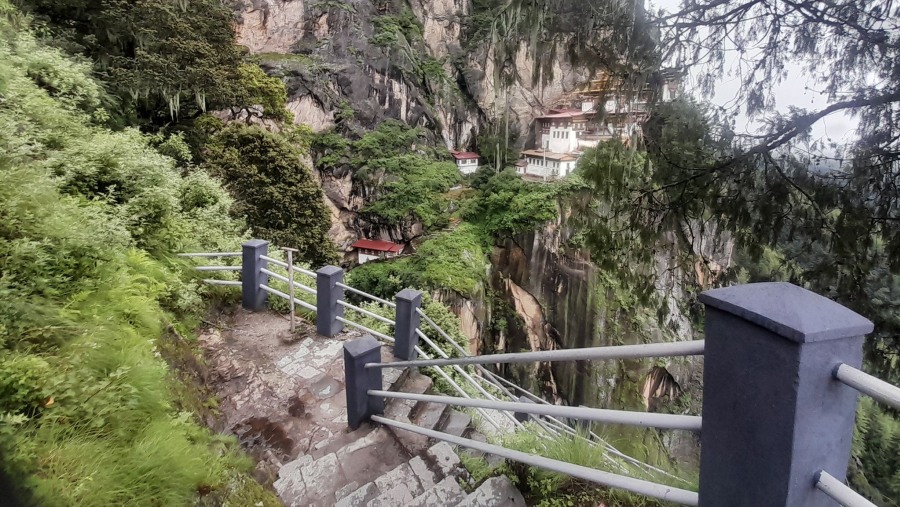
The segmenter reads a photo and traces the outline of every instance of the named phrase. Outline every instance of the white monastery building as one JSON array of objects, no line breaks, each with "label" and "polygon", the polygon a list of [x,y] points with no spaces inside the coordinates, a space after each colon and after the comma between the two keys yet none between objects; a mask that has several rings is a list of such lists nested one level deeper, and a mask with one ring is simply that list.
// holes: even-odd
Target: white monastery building
[{"label": "white monastery building", "polygon": [[471,174],[478,170],[480,158],[479,154],[472,152],[464,152],[452,151],[451,154],[453,157],[460,172],[464,174]]},{"label": "white monastery building", "polygon": [[378,240],[361,239],[350,245],[357,253],[358,258],[357,260],[358,264],[363,264],[370,261],[375,260],[396,257],[404,250],[404,246],[401,244]]},{"label": "white monastery building", "polygon": [[566,107],[553,108],[535,119],[535,148],[522,151],[523,159],[516,163],[516,172],[526,177],[546,181],[565,177],[575,170],[578,161],[584,150],[596,147],[600,142],[618,138],[627,144],[641,135],[641,126],[649,118],[649,103],[654,94],[663,101],[675,100],[678,78],[672,71],[656,77],[662,82],[654,88],[647,84],[640,86],[625,85],[624,79],[607,76],[596,79],[568,98]]}]

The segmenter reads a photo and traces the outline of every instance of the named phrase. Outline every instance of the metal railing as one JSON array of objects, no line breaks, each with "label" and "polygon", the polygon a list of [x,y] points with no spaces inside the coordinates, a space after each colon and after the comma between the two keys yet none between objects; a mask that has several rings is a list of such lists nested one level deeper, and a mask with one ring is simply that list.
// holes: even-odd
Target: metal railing
[{"label": "metal railing", "polygon": [[875,504],[869,501],[846,485],[831,475],[824,471],[820,471],[817,475],[815,484],[816,488],[823,492],[832,499],[845,507],[877,507]]},{"label": "metal railing", "polygon": [[[789,284],[753,284],[704,292],[699,300],[706,305],[706,340],[472,356],[420,308],[421,294],[403,290],[394,303],[343,283],[343,270],[328,266],[315,272],[266,256],[266,243],[255,240],[244,245],[243,252],[182,254],[193,258],[242,257],[242,266],[197,265],[197,271],[241,272],[241,281],[206,279],[209,284],[241,287],[244,308],[263,310],[267,294],[282,298],[315,312],[318,334],[333,337],[347,325],[370,335],[345,344],[346,389],[349,426],[370,421],[562,473],[599,484],[688,505],[729,505],[739,496],[746,505],[792,504],[827,498],[852,507],[874,505],[844,484],[858,392],[889,406],[900,409],[900,389],[860,370],[863,336],[872,331],[871,322],[826,299]],[[625,475],[634,467],[643,473],[688,481],[618,451],[590,429],[573,427],[569,420],[699,432],[701,442],[700,489],[698,493],[641,479],[566,463],[385,418],[377,410],[387,398],[470,408],[499,431],[504,425],[496,413],[511,421],[506,427],[519,427],[529,419],[549,436],[566,435],[602,449],[604,459]],[[485,365],[555,361],[615,360],[704,355],[704,417],[554,405],[487,369]],[[460,396],[431,395],[386,391],[373,370],[422,367],[432,370]],[[344,300],[345,291],[393,310],[395,319]],[[315,306],[268,285],[270,278],[316,296]],[[393,337],[343,315],[345,310],[393,327]],[[396,362],[381,361],[381,344],[374,337],[393,345]],[[316,279],[315,288],[292,280],[294,272]],[[772,470],[791,476],[769,485]],[[269,264],[289,270],[289,278],[269,268]],[[426,330],[431,329],[444,341],[439,346]],[[801,353],[808,347],[815,347],[815,353]],[[820,463],[814,470],[807,464]]]},{"label": "metal railing", "polygon": [[558,350],[495,354],[446,359],[400,361],[392,363],[368,363],[365,368],[379,368],[388,367],[397,368],[435,366],[487,364],[503,364],[560,361],[572,361],[614,359],[631,359],[680,356],[702,355],[704,348],[704,340],[682,342],[656,343],[573,349],[562,349]]},{"label": "metal railing", "polygon": [[379,416],[373,415],[370,420],[385,425],[479,451],[570,476],[612,488],[622,489],[654,498],[692,506],[698,505],[698,493],[648,481],[616,474],[506,448],[420,427]]},{"label": "metal railing", "polygon": [[900,388],[892,385],[847,364],[841,363],[834,371],[834,377],[841,382],[878,401],[896,409],[900,409]]},{"label": "metal railing", "polygon": [[[604,454],[605,458],[618,469],[627,473],[629,466],[636,466],[646,471],[659,472],[673,478],[677,477],[621,453],[592,432],[590,440],[584,438],[573,426],[556,418],[553,414],[559,415],[558,409],[572,409],[579,413],[585,410],[575,407],[558,407],[488,370],[481,364],[438,364],[425,367],[432,371],[460,397],[445,397],[451,400],[460,400],[458,406],[472,409],[482,422],[501,432],[524,427],[519,419],[524,414],[530,414],[530,419],[549,436],[573,435],[591,445],[599,445],[615,457],[620,457],[625,463],[617,461]],[[342,272],[334,268],[313,272],[265,254],[264,245],[258,242],[249,251],[242,254],[245,260],[250,259],[249,276],[247,265],[224,267],[228,271],[241,271],[251,285],[255,279],[260,293],[291,301],[291,295],[270,285],[267,280],[273,279],[290,286],[291,278],[273,270],[278,268],[314,278],[318,286],[324,279],[327,290],[321,296],[318,289],[293,280],[293,286],[317,297],[316,306],[295,297],[294,303],[308,310],[321,313],[323,301],[329,314],[324,318],[357,329],[390,344],[397,345],[395,338],[334,311],[338,308],[354,312],[389,326],[397,326],[397,321],[345,301],[342,290],[398,311],[398,304],[368,293],[341,282]],[[454,358],[439,345],[417,324],[407,338],[422,342],[421,346],[412,344],[417,356],[423,360],[458,360],[473,357],[416,304],[407,315],[418,317],[460,357]],[[243,287],[245,293],[254,291],[254,287],[241,281],[223,280],[209,280],[208,283]],[[531,404],[523,409],[518,397],[507,386],[527,394],[530,399],[540,400],[541,406]],[[203,257],[200,255],[185,255],[185,257]],[[501,401],[500,397],[507,397],[510,401]],[[327,301],[335,303],[329,309]],[[235,256],[235,251],[225,255]],[[250,300],[260,301],[258,296]],[[217,256],[211,253],[202,256]]]},{"label": "metal railing", "polygon": [[626,411],[567,406],[545,405],[487,400],[465,399],[443,396],[374,390],[370,390],[366,393],[371,396],[418,401],[465,407],[482,408],[510,411],[516,413],[545,415],[606,423],[633,425],[631,426],[697,431],[701,430],[701,417],[694,416]]}]

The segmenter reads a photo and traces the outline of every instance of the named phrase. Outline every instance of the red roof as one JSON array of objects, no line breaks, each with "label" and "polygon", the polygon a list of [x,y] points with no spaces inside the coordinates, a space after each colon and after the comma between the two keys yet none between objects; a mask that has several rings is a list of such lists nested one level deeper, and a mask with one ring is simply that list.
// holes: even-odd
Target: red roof
[{"label": "red roof", "polygon": [[548,111],[548,114],[579,114],[585,112],[580,109],[564,108],[553,108]]},{"label": "red roof", "polygon": [[399,253],[404,249],[403,245],[385,241],[376,240],[360,239],[352,244],[350,248],[357,248],[388,252]]},{"label": "red roof", "polygon": [[452,156],[457,160],[461,160],[476,159],[480,158],[479,154],[472,152],[452,152]]},{"label": "red roof", "polygon": [[552,119],[569,118],[573,118],[581,116],[585,116],[592,113],[590,112],[584,112],[580,111],[570,111],[539,116],[538,119]]}]

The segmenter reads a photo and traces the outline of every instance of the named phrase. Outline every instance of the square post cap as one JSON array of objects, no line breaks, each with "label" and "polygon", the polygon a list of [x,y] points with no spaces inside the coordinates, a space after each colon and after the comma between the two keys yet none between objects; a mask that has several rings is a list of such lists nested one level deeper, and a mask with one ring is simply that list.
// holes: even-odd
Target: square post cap
[{"label": "square post cap", "polygon": [[242,244],[242,246],[246,247],[257,248],[269,244],[269,242],[264,240],[255,239],[251,239]]},{"label": "square post cap", "polygon": [[829,299],[798,286],[784,282],[767,282],[740,285],[706,291],[698,297],[701,302],[711,307],[736,316],[766,329],[796,343],[807,343],[862,336],[872,332],[874,328],[872,321]]}]

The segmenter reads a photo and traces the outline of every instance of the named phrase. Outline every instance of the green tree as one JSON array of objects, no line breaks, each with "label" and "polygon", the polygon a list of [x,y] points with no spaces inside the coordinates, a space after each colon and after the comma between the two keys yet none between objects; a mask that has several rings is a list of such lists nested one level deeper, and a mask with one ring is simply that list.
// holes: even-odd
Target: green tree
[{"label": "green tree", "polygon": [[293,121],[293,115],[286,109],[287,95],[285,85],[279,78],[268,76],[258,65],[243,63],[237,68],[240,79],[239,85],[233,89],[235,96],[227,98],[234,118],[243,118],[249,125],[255,118],[262,119],[269,119],[284,123],[289,123]]},{"label": "green tree", "polygon": [[240,65],[243,53],[236,44],[233,27],[234,13],[228,5],[218,0],[194,0],[190,1],[148,0],[125,1],[115,0],[19,0],[17,4],[47,24],[57,43],[73,51],[82,53],[94,62],[97,76],[108,83],[110,89],[123,104],[133,108],[138,118],[164,124],[177,115],[192,116],[206,110],[221,109],[232,106],[235,99],[247,99]]},{"label": "green tree", "polygon": [[236,212],[245,217],[255,234],[280,246],[297,248],[303,260],[315,266],[320,266],[336,260],[336,250],[328,235],[330,224],[330,215],[324,203],[322,191],[309,168],[302,163],[302,152],[280,135],[255,126],[232,124],[225,127],[211,137],[206,151],[204,168],[221,179],[237,201]]}]

